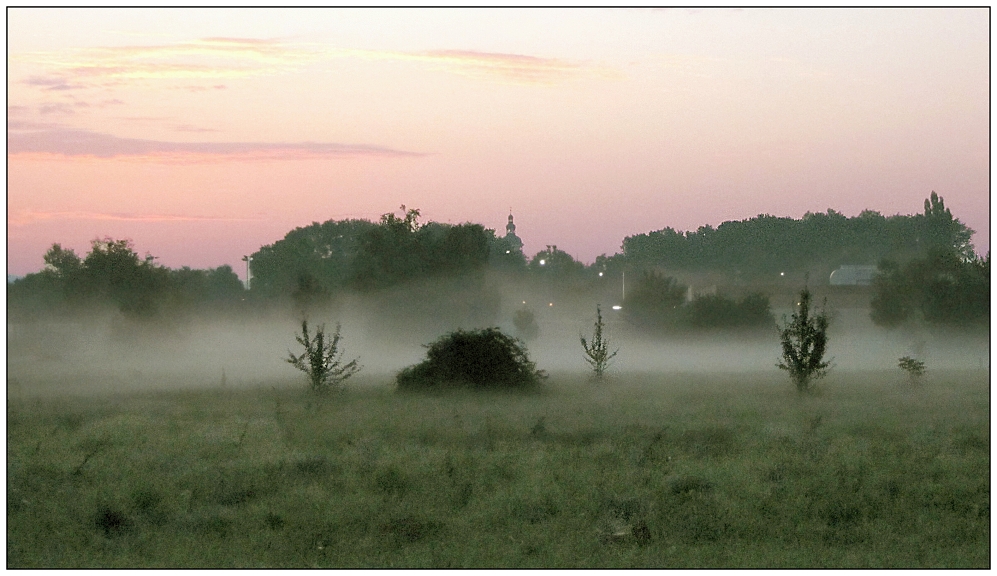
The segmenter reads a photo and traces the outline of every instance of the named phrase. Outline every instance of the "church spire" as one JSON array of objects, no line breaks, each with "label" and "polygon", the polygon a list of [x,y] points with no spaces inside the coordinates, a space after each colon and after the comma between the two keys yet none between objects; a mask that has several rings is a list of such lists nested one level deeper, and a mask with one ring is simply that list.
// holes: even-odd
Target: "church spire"
[{"label": "church spire", "polygon": [[506,228],[506,236],[515,236],[516,226],[515,227],[513,216],[511,212],[511,207],[510,209],[510,213],[508,218],[508,222]]},{"label": "church spire", "polygon": [[510,207],[510,212],[506,229],[505,239],[511,246],[513,248],[517,250],[521,250],[523,244],[521,239],[516,234],[516,225],[514,224],[514,220]]}]

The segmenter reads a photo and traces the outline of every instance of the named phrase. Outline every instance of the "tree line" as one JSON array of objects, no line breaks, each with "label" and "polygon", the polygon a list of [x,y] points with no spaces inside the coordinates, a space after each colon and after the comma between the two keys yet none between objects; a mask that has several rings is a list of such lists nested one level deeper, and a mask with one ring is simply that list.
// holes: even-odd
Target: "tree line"
[{"label": "tree line", "polygon": [[629,263],[678,270],[703,271],[722,271],[747,277],[784,272],[817,269],[833,270],[843,264],[877,264],[885,259],[904,261],[925,256],[932,250],[950,251],[965,259],[975,256],[970,240],[974,232],[953,216],[936,193],[932,192],[923,214],[885,216],[867,209],[852,219],[830,208],[824,213],[807,213],[800,219],[762,215],[746,220],[724,222],[717,227],[701,226],[696,231],[682,232],[669,228],[626,237],[623,241],[623,254]]},{"label": "tree line", "polygon": [[82,258],[73,251],[55,243],[44,255],[45,268],[38,273],[30,274],[8,285],[8,310],[15,314],[55,311],[67,312],[86,309],[115,308],[131,318],[153,317],[162,312],[230,305],[244,297],[243,285],[230,266],[224,265],[213,269],[197,270],[186,267],[171,269],[156,264],[154,256],[139,257],[130,241],[106,238],[93,240],[90,252]]},{"label": "tree line", "polygon": [[402,207],[402,216],[386,213],[377,224],[364,220],[329,221],[295,229],[274,244],[264,246],[252,256],[252,290],[265,297],[296,296],[300,298],[319,297],[344,289],[366,291],[386,288],[417,279],[436,276],[458,276],[477,273],[489,264],[514,267],[524,259],[520,250],[508,251],[507,243],[479,224],[467,223],[456,225],[432,222],[419,224],[420,210]]},{"label": "tree line", "polygon": [[939,324],[977,323],[989,318],[989,256],[978,258],[970,242],[973,232],[951,214],[941,197],[932,191],[921,214],[886,216],[867,210],[852,219],[837,212],[809,213],[799,220],[765,215],[683,233],[667,228],[624,238],[621,253],[601,256],[586,266],[555,246],[548,246],[528,259],[518,247],[480,224],[419,223],[420,211],[403,207],[399,215],[387,213],[377,223],[364,220],[331,220],[297,228],[251,255],[252,284],[247,292],[229,265],[207,270],[170,269],[157,265],[153,256],[139,257],[128,240],[97,239],[84,259],[55,243],[45,255],[45,269],[8,285],[8,303],[23,307],[48,308],[111,305],[132,316],[149,316],[163,310],[214,306],[222,302],[291,300],[302,308],[329,301],[343,291],[375,292],[429,278],[481,283],[485,271],[494,271],[543,284],[550,291],[565,293],[594,290],[600,274],[619,275],[624,270],[636,280],[625,304],[633,324],[649,327],[746,327],[772,324],[767,295],[753,293],[737,301],[722,294],[698,297],[686,303],[686,288],[669,275],[678,272],[720,272],[733,282],[783,271],[830,270],[842,264],[878,264],[880,271],[873,288],[872,319],[881,325],[893,326],[916,319]]}]

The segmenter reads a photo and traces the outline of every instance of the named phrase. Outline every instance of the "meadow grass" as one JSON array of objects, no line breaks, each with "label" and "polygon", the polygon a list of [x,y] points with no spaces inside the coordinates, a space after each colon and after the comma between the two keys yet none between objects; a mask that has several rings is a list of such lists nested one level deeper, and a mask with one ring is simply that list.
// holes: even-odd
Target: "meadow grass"
[{"label": "meadow grass", "polygon": [[303,382],[272,388],[13,398],[8,401],[7,567],[748,567],[990,567],[989,384],[986,371],[938,372],[911,389],[897,373],[832,373],[815,395],[799,395],[782,374],[631,374],[595,384],[582,375],[557,375],[536,393],[396,393],[388,379],[357,377],[344,393],[320,397],[306,391]]}]

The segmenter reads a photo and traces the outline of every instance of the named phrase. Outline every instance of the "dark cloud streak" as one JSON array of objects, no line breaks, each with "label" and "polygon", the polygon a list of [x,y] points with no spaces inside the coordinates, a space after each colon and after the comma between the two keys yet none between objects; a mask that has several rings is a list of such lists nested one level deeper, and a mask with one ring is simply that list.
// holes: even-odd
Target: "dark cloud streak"
[{"label": "dark cloud streak", "polygon": [[194,160],[201,156],[259,159],[330,158],[359,157],[418,157],[426,154],[398,150],[379,146],[315,142],[278,143],[274,142],[175,142],[125,138],[84,130],[55,129],[32,132],[8,133],[8,155],[29,154],[50,154],[74,157],[118,158],[137,157],[190,157]]},{"label": "dark cloud streak", "polygon": [[59,91],[72,90],[84,88],[82,85],[71,84],[64,78],[58,77],[36,76],[32,76],[24,80],[24,84],[37,87],[47,91]]}]

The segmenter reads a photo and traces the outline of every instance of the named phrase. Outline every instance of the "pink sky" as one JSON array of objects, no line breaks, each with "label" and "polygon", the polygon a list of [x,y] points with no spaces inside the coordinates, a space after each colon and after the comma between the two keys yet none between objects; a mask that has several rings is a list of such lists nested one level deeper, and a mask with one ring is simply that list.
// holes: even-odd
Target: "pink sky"
[{"label": "pink sky", "polygon": [[139,254],[152,253],[164,266],[205,268],[228,264],[243,275],[242,257],[278,240],[292,228],[330,219],[376,218],[403,205],[421,209],[424,220],[480,223],[502,231],[511,206],[528,256],[553,243],[583,261],[619,251],[623,237],[669,226],[681,230],[766,214],[795,217],[832,208],[852,217],[867,208],[889,215],[917,213],[933,189],[958,218],[974,229],[977,252],[989,251],[989,11],[982,9],[519,10],[8,9],[7,273],[37,272],[48,247],[57,242],[84,255],[95,237],[131,238]]}]

